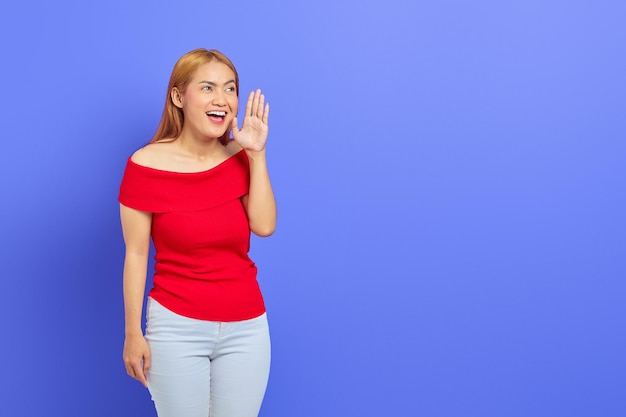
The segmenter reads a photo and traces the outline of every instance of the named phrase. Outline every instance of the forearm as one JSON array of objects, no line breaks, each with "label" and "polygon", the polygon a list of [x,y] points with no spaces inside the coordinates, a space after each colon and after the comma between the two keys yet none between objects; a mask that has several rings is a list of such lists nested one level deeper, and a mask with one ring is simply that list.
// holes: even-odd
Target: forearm
[{"label": "forearm", "polygon": [[125,317],[125,331],[126,335],[136,335],[142,333],[141,326],[142,310],[145,291],[147,268],[147,254],[141,254],[127,253],[124,262],[123,288]]},{"label": "forearm", "polygon": [[266,159],[265,150],[256,152],[248,152],[250,163],[250,187],[247,202],[247,211],[250,227],[253,232],[260,236],[269,236],[275,231],[276,225],[277,212],[276,203],[269,176]]}]

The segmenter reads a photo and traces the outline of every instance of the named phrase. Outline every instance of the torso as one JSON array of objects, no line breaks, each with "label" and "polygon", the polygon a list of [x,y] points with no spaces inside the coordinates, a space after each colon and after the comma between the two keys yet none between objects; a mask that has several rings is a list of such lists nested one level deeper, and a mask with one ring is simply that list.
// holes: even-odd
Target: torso
[{"label": "torso", "polygon": [[250,231],[245,202],[250,180],[248,157],[236,143],[212,147],[204,159],[196,158],[172,142],[150,144],[135,153],[126,169],[120,190],[120,203],[135,210],[150,213],[150,233],[155,250],[155,265],[154,284],[149,295],[165,307],[181,315],[201,320],[224,321],[239,321],[257,317],[265,311],[262,295],[256,280],[257,268],[248,255],[250,247]]}]

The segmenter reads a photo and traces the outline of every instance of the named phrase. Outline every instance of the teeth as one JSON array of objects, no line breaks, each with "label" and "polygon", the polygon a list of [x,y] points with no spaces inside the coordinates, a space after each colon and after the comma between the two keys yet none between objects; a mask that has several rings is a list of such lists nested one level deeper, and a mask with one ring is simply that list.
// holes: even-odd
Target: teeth
[{"label": "teeth", "polygon": [[227,112],[219,111],[210,111],[205,114],[215,116],[225,117],[226,113]]}]

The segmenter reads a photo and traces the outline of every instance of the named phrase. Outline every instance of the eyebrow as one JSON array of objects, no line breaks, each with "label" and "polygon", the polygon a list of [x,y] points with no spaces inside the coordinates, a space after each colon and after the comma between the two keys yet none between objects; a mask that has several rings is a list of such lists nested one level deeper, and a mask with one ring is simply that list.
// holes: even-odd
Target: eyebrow
[{"label": "eyebrow", "polygon": [[[210,81],[202,80],[204,81],[201,81],[197,84],[207,84],[213,86],[217,86],[218,84],[214,82]],[[236,80],[232,79],[222,84],[225,85],[226,85],[230,83],[235,83],[235,81]]]}]

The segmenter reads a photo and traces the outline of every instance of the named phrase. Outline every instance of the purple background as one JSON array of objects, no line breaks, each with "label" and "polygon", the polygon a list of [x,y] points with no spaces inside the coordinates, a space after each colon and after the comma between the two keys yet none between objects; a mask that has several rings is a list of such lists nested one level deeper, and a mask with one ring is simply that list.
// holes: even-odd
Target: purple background
[{"label": "purple background", "polygon": [[377,416],[484,417],[626,416],[625,257],[626,75],[626,7],[622,1],[345,1],[285,2],[133,1],[86,2],[62,0],[54,2],[5,2],[0,6],[3,95],[0,177],[2,343],[0,347],[0,416],[155,416],[148,392],[126,375],[121,359],[123,324],[121,285],[123,247],[116,197],[126,158],[151,138],[159,120],[171,68],[179,56],[195,47],[219,48],[237,64],[244,93],[261,86],[272,105],[268,158],[279,205],[278,233],[268,239],[254,239],[251,256],[258,264],[273,336],[273,366],[262,417]]}]

